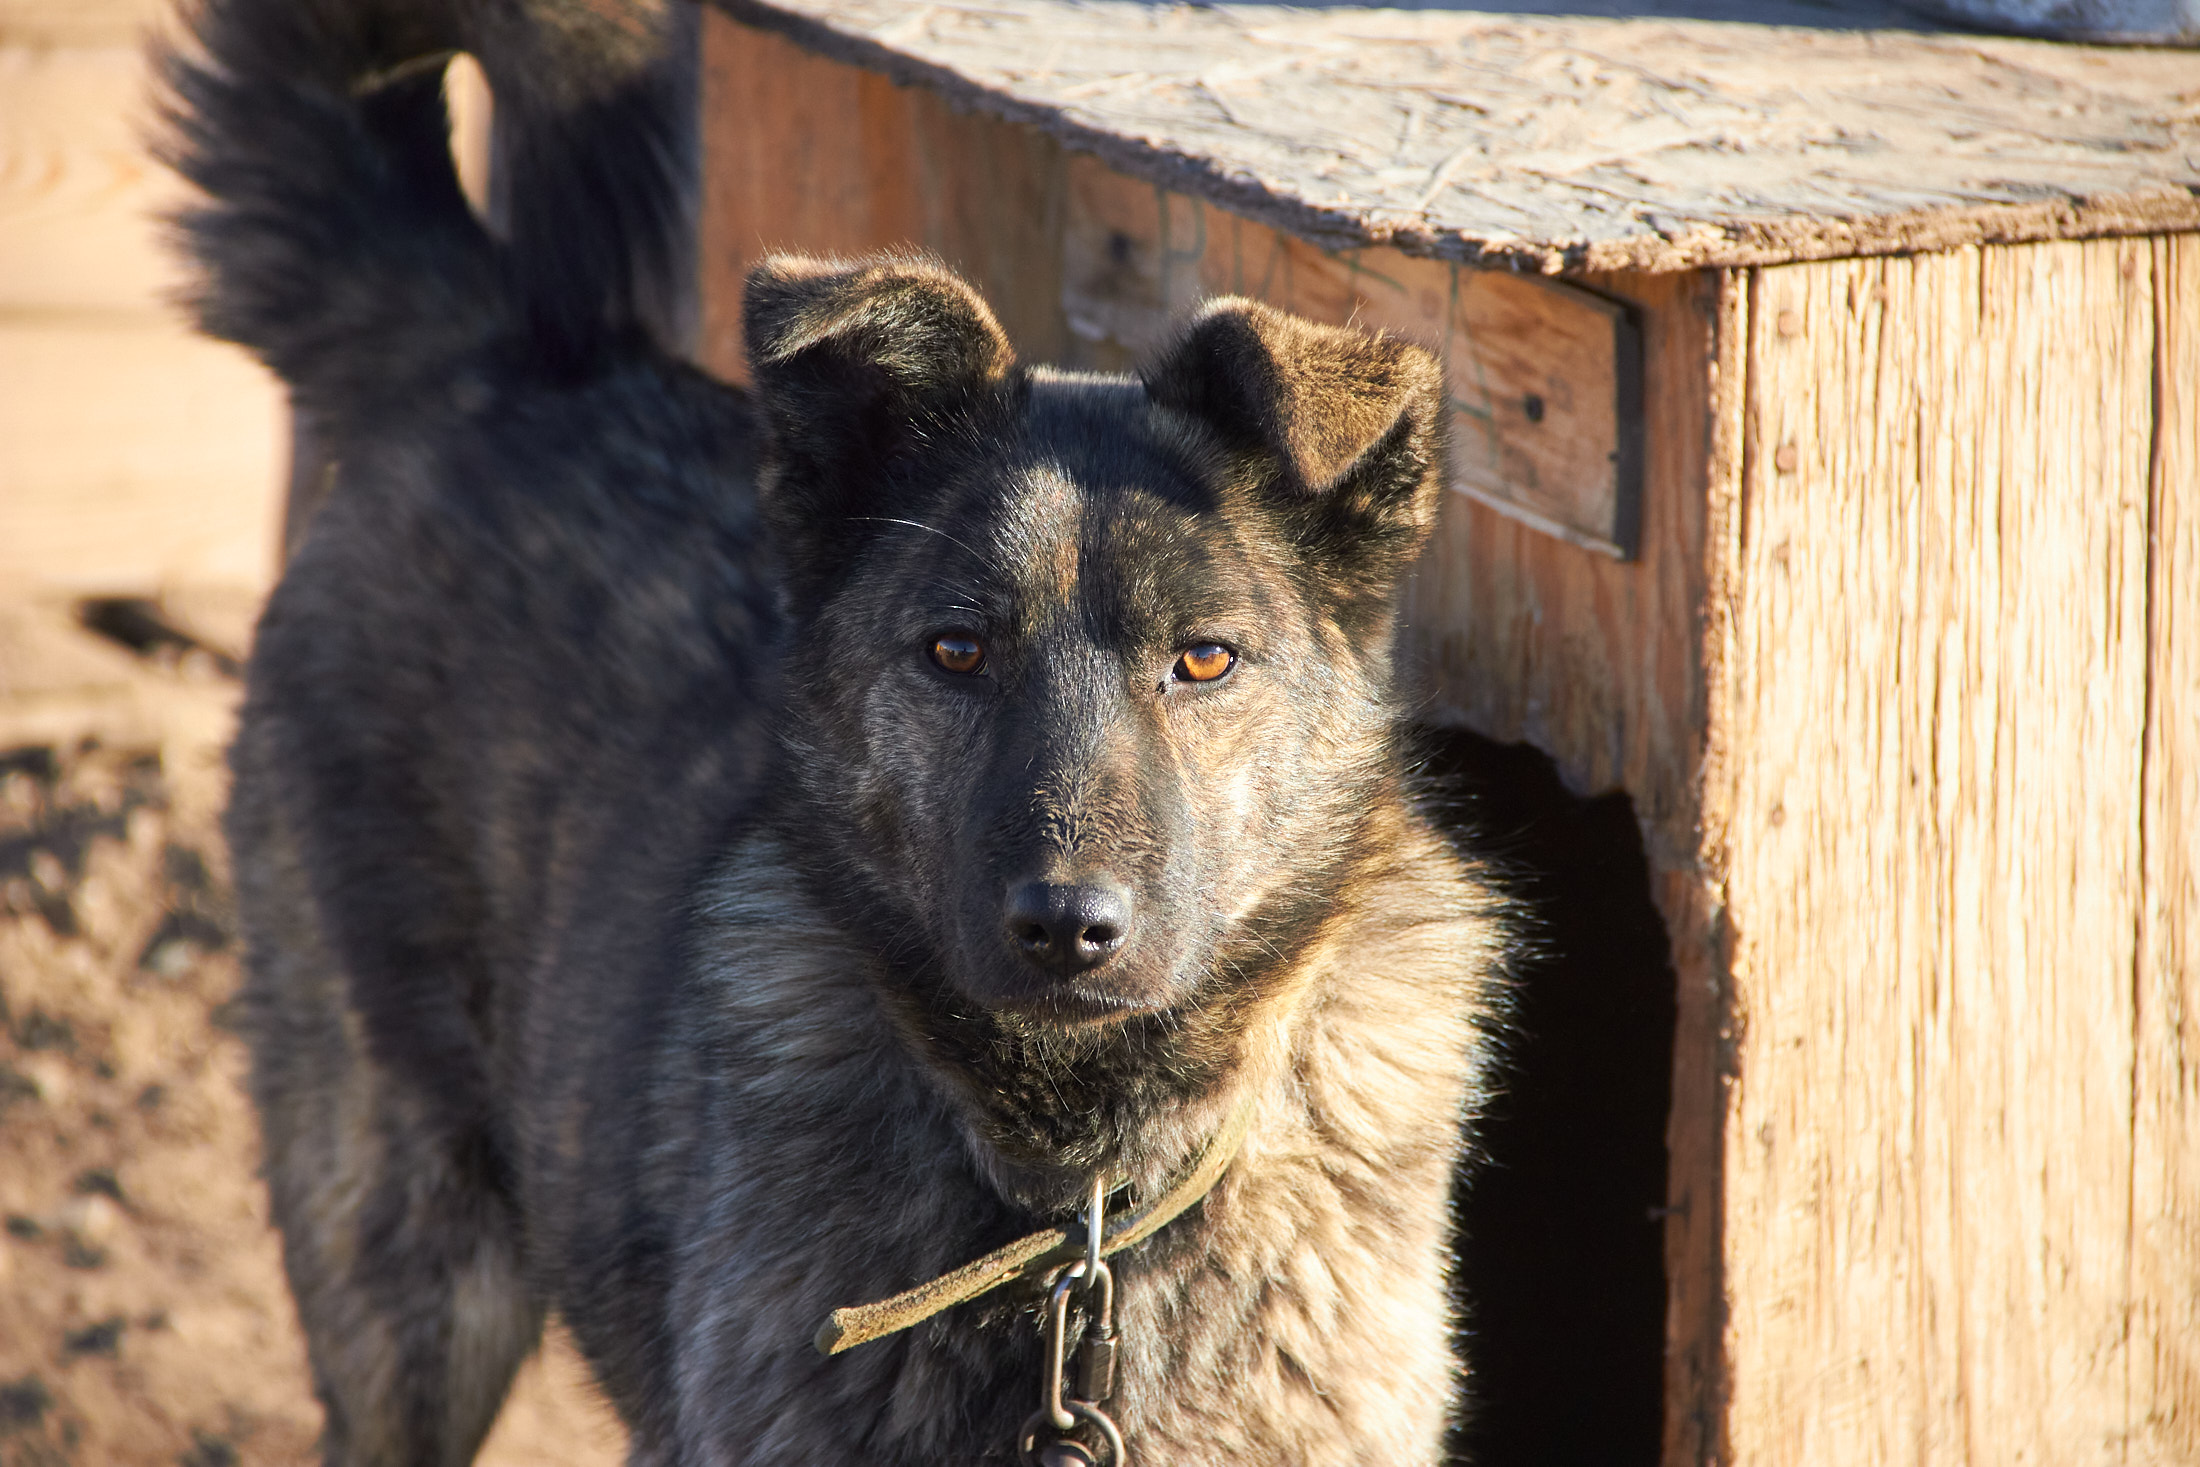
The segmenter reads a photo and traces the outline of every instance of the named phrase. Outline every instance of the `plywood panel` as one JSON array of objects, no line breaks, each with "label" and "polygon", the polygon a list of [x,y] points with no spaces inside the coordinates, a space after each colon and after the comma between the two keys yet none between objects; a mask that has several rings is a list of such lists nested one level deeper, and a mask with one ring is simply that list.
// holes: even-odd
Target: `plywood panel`
[{"label": "plywood panel", "polygon": [[39,586],[86,591],[153,589],[182,581],[265,587],[274,575],[284,433],[282,393],[270,377],[236,349],[192,337],[171,325],[65,322],[0,323],[0,588]]},{"label": "plywood panel", "polygon": [[955,111],[934,94],[816,57],[777,36],[750,29],[712,11],[703,21],[704,190],[699,249],[704,302],[700,359],[715,372],[746,381],[740,341],[739,285],[750,265],[773,248],[846,255],[898,246],[931,250],[980,285],[1021,352],[1035,360],[1061,360],[1064,348],[1059,299],[1061,154],[1055,144],[1031,130]]},{"label": "plywood panel", "polygon": [[1639,353],[1634,322],[1624,306],[1589,291],[1530,277],[1411,257],[1389,247],[1330,253],[1185,195],[1129,179],[1089,157],[1067,159],[1067,208],[1063,232],[1063,309],[1080,365],[1126,367],[1154,349],[1188,310],[1210,295],[1247,295],[1322,321],[1353,321],[1418,341],[1445,357],[1452,409],[1450,470],[1454,487],[1502,513],[1570,543],[1621,559],[1633,554],[1639,523]]},{"label": "plywood panel", "polygon": [[2125,1460],[2131,1362],[2135,936],[2141,893],[2141,753],[2146,720],[2149,452],[2153,421],[2153,261],[2146,241],[2103,241],[1764,269],[1750,305],[1745,494],[1728,702],[1727,872],[1736,1055],[1724,1150],[1729,1460],[1764,1467],[1828,1462],[2084,1465]]},{"label": "plywood panel", "polygon": [[2173,1465],[2200,1461],[2200,235],[2157,240],[2154,246],[2157,426],[2154,440],[2149,696],[2142,824],[2144,892],[2138,949],[2133,1203],[2132,1463]]}]

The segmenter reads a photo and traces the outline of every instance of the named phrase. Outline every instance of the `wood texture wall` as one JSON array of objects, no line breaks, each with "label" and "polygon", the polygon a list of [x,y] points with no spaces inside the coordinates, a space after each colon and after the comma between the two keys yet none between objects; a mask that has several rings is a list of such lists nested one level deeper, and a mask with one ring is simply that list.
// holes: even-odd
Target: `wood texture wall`
[{"label": "wood texture wall", "polygon": [[1020,353],[1031,360],[1068,361],[1074,345],[1061,311],[1060,225],[1065,194],[1061,149],[1040,134],[953,111],[935,95],[812,56],[790,42],[707,12],[703,28],[704,177],[699,226],[701,321],[698,360],[732,381],[748,380],[740,332],[740,287],[749,266],[773,249],[797,248],[816,253],[855,253],[898,245],[927,248],[947,259],[982,289]]},{"label": "wood texture wall", "polygon": [[2196,1254],[2200,1254],[2200,980],[2191,946],[2200,924],[2193,874],[2200,691],[2193,645],[2200,239],[2045,244],[1760,269],[1746,279],[1747,376],[1730,630],[1712,737],[1724,753],[1704,798],[1730,935],[1732,1074],[1723,1123],[1726,1456],[1736,1463],[2189,1463],[2200,1459]]}]

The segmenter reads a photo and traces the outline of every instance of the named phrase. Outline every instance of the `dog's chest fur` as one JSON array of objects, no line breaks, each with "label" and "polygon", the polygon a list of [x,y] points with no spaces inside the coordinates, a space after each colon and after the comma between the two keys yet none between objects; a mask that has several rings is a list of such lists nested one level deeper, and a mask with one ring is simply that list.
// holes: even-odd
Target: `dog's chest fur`
[{"label": "dog's chest fur", "polygon": [[[874,958],[839,934],[764,836],[732,851],[704,893],[677,1042],[659,1071],[688,1076],[658,1092],[671,1152],[698,1154],[666,1320],[680,1346],[677,1437],[696,1462],[775,1461],[834,1442],[853,1462],[1000,1462],[1038,1399],[1039,1332],[1031,1295],[1005,1291],[834,1359],[815,1355],[808,1338],[830,1308],[881,1297],[965,1262],[1035,1225],[988,1186],[982,1148],[950,1099],[906,1052],[877,996]],[[1117,1262],[1124,1367],[1112,1407],[1143,1460],[1195,1467],[1284,1462],[1381,1462],[1437,1435],[1453,1394],[1442,1237],[1459,1123],[1481,1085],[1474,980],[1492,958],[1486,902],[1432,833],[1400,811],[1347,912],[1301,960],[1289,997],[1247,1029],[1241,1081],[1259,1094],[1250,1140],[1202,1206]],[[692,1066],[697,1049],[714,1057],[707,1074]]]}]

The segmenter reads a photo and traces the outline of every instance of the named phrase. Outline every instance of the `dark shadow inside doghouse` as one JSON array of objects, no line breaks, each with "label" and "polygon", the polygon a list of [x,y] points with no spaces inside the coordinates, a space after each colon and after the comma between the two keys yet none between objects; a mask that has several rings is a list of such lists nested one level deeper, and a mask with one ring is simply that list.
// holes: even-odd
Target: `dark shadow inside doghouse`
[{"label": "dark shadow inside doghouse", "polygon": [[1481,1467],[1649,1467],[1661,1454],[1665,1296],[1662,1223],[1667,1191],[1665,1129],[1670,1097],[1675,992],[1667,935],[1651,897],[1648,867],[1631,803],[1623,793],[1582,799],[1566,791],[1548,757],[1533,749],[1448,730],[1432,734],[1430,766],[1444,817],[1470,849],[1494,859],[1529,919],[1497,1100],[1481,1126],[1481,1161],[1462,1176],[1456,1190],[1462,1347],[1470,1366],[1468,1407],[1453,1437],[1454,1459]]}]

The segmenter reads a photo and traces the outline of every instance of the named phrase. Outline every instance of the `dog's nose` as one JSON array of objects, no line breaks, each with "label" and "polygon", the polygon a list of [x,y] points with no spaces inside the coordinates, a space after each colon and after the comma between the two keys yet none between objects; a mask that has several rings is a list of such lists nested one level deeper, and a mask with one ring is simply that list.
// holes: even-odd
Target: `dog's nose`
[{"label": "dog's nose", "polygon": [[1007,896],[1007,925],[1010,938],[1029,961],[1042,968],[1065,975],[1099,967],[1124,945],[1130,934],[1133,906],[1129,892],[1110,884],[1062,884],[1031,882],[1014,887]]}]

